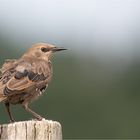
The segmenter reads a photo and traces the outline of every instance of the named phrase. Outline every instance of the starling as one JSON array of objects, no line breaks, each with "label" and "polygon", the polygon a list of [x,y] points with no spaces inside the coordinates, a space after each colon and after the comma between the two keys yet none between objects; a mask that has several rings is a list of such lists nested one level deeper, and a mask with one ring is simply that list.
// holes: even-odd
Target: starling
[{"label": "starling", "polygon": [[33,111],[28,107],[28,104],[32,101],[38,98],[46,89],[51,79],[52,75],[52,67],[51,62],[50,60],[53,53],[59,51],[65,50],[67,49],[55,47],[54,45],[43,43],[39,43],[34,45],[25,52],[19,59],[10,59],[6,60],[1,69],[0,80],[0,102],[4,102],[5,105],[11,122],[15,121],[14,120],[11,114],[10,108],[10,104],[16,105],[17,104],[21,104],[25,110],[32,114],[37,120],[42,120],[42,117]]}]

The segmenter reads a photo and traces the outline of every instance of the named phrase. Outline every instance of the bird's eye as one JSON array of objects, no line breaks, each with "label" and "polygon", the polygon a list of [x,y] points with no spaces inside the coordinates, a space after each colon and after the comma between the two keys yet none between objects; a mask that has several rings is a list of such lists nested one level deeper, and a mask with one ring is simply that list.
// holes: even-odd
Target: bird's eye
[{"label": "bird's eye", "polygon": [[45,47],[41,48],[41,51],[44,52],[48,52],[49,50],[49,48],[46,48]]}]

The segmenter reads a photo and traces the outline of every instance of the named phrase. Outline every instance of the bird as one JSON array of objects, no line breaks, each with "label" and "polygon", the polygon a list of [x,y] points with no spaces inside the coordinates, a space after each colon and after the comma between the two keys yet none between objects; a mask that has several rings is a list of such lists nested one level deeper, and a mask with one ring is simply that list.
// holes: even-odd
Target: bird
[{"label": "bird", "polygon": [[56,52],[65,50],[67,49],[63,48],[55,47],[54,45],[46,43],[38,43],[33,45],[18,59],[6,59],[0,70],[0,102],[3,102],[6,108],[10,121],[10,122],[14,122],[15,121],[11,113],[10,108],[11,103],[12,105],[21,104],[24,109],[28,112],[31,113],[34,118],[38,120],[42,120],[44,118],[43,117],[35,112],[29,107],[29,103],[41,96],[47,88],[49,83],[51,80],[53,72],[52,69],[52,65],[51,61],[52,55]]}]

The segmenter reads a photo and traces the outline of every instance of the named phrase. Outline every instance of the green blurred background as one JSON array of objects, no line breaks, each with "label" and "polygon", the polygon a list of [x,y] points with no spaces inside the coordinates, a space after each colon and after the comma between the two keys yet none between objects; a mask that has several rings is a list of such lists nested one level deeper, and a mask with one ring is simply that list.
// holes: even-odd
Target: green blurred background
[{"label": "green blurred background", "polygon": [[[39,42],[47,42],[58,46],[67,48],[69,50],[67,51],[55,54],[53,60],[53,67],[54,73],[53,78],[45,94],[36,101],[31,104],[31,108],[43,116],[47,119],[59,121],[62,125],[64,138],[140,138],[140,85],[139,87],[140,79],[140,8],[139,10],[140,0],[73,0],[69,1],[59,0],[39,0],[20,0],[22,1],[14,0],[10,1],[6,0],[0,0],[0,65],[4,62],[5,59],[20,57],[25,50],[33,44]],[[17,105],[11,108],[16,121],[31,119],[31,115],[25,112],[22,107]],[[0,123],[8,123],[8,117],[3,104],[0,104]]]}]

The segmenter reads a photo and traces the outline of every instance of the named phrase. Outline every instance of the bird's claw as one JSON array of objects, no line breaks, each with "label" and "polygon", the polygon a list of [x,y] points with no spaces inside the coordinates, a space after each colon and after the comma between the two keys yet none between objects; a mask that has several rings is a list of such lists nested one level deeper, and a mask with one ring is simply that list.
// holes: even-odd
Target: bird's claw
[{"label": "bird's claw", "polygon": [[13,123],[16,121],[13,119],[12,119],[8,122]]},{"label": "bird's claw", "polygon": [[40,117],[35,118],[32,120],[38,121],[42,121],[46,119],[44,118],[40,116]]}]

